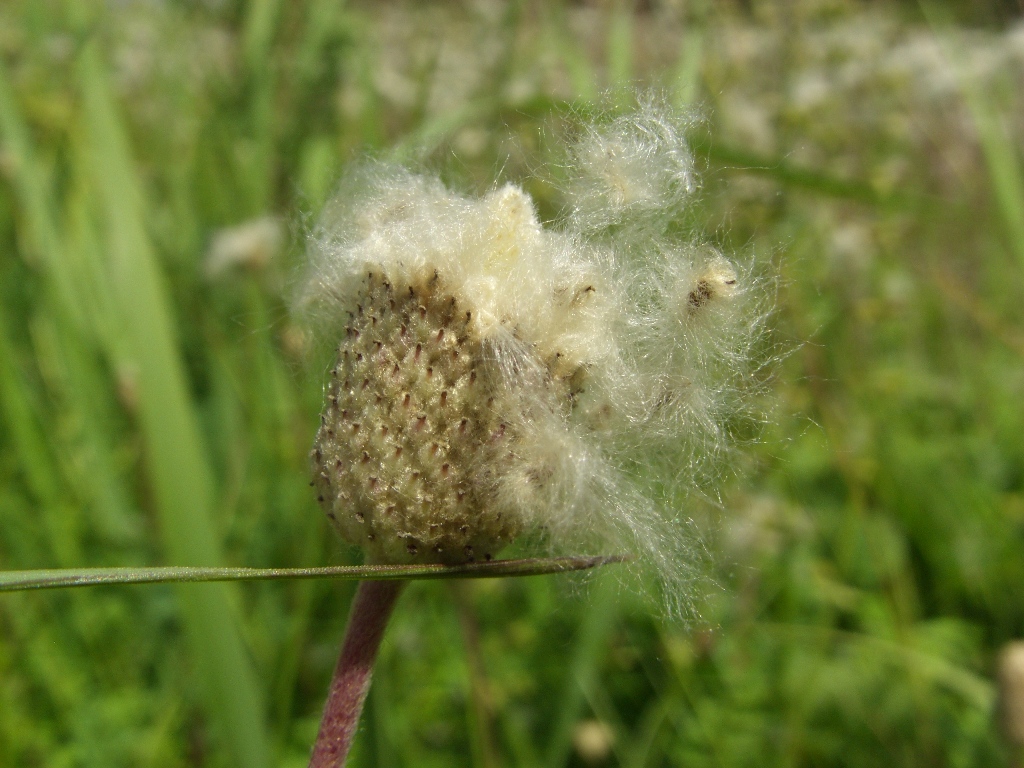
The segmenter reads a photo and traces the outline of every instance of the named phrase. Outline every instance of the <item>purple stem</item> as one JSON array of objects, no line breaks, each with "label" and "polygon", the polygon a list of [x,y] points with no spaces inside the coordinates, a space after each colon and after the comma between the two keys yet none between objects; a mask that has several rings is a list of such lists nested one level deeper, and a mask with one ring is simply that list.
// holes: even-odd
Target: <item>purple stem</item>
[{"label": "purple stem", "polygon": [[351,608],[344,640],[331,683],[319,730],[308,768],[343,768],[357,728],[364,702],[370,686],[374,662],[387,624],[397,599],[404,585],[405,581],[392,580],[388,581],[360,581]]}]

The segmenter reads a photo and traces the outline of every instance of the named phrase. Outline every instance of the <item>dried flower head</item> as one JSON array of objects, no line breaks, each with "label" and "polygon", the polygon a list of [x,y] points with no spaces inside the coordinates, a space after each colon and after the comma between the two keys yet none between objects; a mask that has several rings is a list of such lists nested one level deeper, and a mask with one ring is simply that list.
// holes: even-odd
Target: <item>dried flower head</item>
[{"label": "dried flower head", "polygon": [[566,186],[568,213],[557,227],[542,226],[529,195],[511,183],[477,199],[454,192],[434,178],[387,165],[368,165],[347,178],[310,238],[311,267],[299,301],[338,347],[311,461],[317,498],[339,533],[378,562],[463,562],[490,558],[523,532],[540,533],[555,549],[580,548],[598,540],[639,552],[674,587],[686,581],[695,562],[695,538],[679,520],[678,499],[729,444],[727,426],[760,319],[751,309],[749,276],[710,246],[667,234],[694,187],[692,161],[682,133],[686,124],[664,109],[650,105],[587,131],[570,153],[574,175]]}]

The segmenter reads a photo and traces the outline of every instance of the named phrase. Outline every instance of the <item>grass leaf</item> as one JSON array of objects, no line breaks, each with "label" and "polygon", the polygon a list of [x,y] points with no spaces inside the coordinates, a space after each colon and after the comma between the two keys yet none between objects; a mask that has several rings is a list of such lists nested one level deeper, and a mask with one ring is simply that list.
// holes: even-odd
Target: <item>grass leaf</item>
[{"label": "grass leaf", "polygon": [[332,578],[343,580],[385,580],[518,577],[552,574],[589,569],[623,561],[622,556],[567,556],[552,558],[532,558],[474,563],[451,566],[435,564],[409,565],[377,565],[300,568],[248,568],[169,566],[163,567],[124,567],[13,571],[0,572],[0,592],[121,584],[180,583]]},{"label": "grass leaf", "polygon": [[[79,72],[97,201],[106,230],[110,280],[129,359],[118,362],[135,377],[138,391],[137,410],[162,534],[169,560],[195,565],[215,566],[222,560],[219,539],[211,518],[212,482],[203,450],[172,323],[167,291],[146,229],[143,197],[126,136],[109,87],[99,51],[93,41],[82,51]],[[239,631],[237,600],[226,585],[183,589],[179,598],[199,677],[204,681],[210,716],[238,764],[253,768],[270,765],[270,746],[265,732],[263,696]]]}]

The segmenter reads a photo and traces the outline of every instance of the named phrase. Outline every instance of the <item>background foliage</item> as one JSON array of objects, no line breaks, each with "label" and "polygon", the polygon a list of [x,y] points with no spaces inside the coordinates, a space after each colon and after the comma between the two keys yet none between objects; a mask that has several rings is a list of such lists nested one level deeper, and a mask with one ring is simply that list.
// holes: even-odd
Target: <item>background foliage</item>
[{"label": "background foliage", "polygon": [[[353,764],[368,766],[1008,765],[994,722],[994,657],[1004,642],[1024,634],[1024,173],[1024,28],[1014,1],[925,5],[824,0],[570,4],[522,2],[340,4],[337,0],[77,3],[9,0],[0,9],[0,567],[6,569],[171,563],[296,566],[356,561],[330,534],[308,493],[306,457],[320,404],[322,372],[304,356],[304,337],[287,315],[287,288],[306,227],[348,161],[366,150],[401,157],[425,148],[462,185],[485,189],[495,177],[520,179],[546,162],[544,134],[556,109],[653,83],[704,117],[693,138],[705,171],[701,204],[709,236],[729,251],[775,261],[781,273],[775,338],[782,355],[761,441],[745,448],[711,529],[718,586],[703,599],[704,627],[672,626],[606,573],[579,591],[559,577],[411,586],[388,637]],[[14,766],[303,766],[309,752],[352,587],[298,582],[224,586],[114,588],[0,596],[0,764]],[[552,190],[533,185],[546,216],[558,212]]]}]

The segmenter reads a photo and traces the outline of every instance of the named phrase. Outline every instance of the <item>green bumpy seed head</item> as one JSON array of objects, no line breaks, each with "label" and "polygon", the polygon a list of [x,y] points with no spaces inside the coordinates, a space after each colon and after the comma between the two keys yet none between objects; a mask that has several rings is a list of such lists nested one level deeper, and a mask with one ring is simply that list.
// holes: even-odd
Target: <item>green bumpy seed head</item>
[{"label": "green bumpy seed head", "polygon": [[[519,447],[524,414],[532,407],[520,393],[502,385],[495,359],[474,331],[472,312],[447,291],[439,274],[413,284],[393,284],[384,273],[370,272],[357,296],[338,353],[312,454],[313,483],[324,511],[343,539],[363,547],[371,561],[386,563],[417,562],[462,563],[488,559],[517,536],[523,527],[522,511],[499,491],[499,484],[511,471],[522,472]],[[569,380],[544,371],[540,377],[552,399],[571,399]],[[525,472],[537,491],[549,473],[540,461]]]}]

